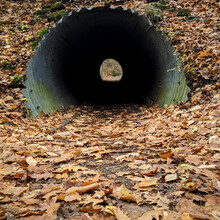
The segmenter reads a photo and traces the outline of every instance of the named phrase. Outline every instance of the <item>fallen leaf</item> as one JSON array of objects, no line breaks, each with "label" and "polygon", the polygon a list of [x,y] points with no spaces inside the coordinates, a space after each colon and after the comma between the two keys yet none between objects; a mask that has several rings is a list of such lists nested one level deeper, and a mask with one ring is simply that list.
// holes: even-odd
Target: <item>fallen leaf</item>
[{"label": "fallen leaf", "polygon": [[114,215],[114,210],[117,208],[114,206],[106,206],[105,208],[105,212],[110,213],[108,214]]},{"label": "fallen leaf", "polygon": [[94,206],[93,203],[90,204],[86,206],[83,206],[80,210],[80,211],[85,212],[102,212],[103,210],[101,206]]},{"label": "fallen leaf", "polygon": [[94,183],[86,186],[80,187],[73,187],[69,188],[66,192],[67,194],[71,194],[75,192],[79,192],[77,193],[82,194],[94,189],[98,188],[99,187],[99,183]]},{"label": "fallen leaf", "polygon": [[138,183],[138,187],[141,188],[145,188],[151,186],[157,185],[157,179],[152,177],[145,177],[145,180],[142,182]]},{"label": "fallen leaf", "polygon": [[209,54],[205,51],[200,51],[198,57],[201,58],[209,56],[207,55]]},{"label": "fallen leaf", "polygon": [[172,174],[169,174],[165,176],[165,182],[168,182],[176,180],[178,178],[176,173]]},{"label": "fallen leaf", "polygon": [[45,173],[38,174],[38,173],[29,174],[29,177],[33,178],[31,179],[36,179],[37,181],[41,179],[47,180],[47,179],[55,177],[54,176],[54,174],[49,172],[45,172]]},{"label": "fallen leaf", "polygon": [[166,153],[159,156],[163,159],[165,159],[171,158],[175,155],[170,151],[169,151]]},{"label": "fallen leaf", "polygon": [[154,220],[152,219],[157,220],[163,219],[164,216],[163,211],[164,210],[154,210],[150,211],[144,214],[136,220]]},{"label": "fallen leaf", "polygon": [[137,203],[137,199],[134,195],[130,194],[126,194],[122,196],[121,195],[120,199],[123,200],[131,201]]},{"label": "fallen leaf", "polygon": [[57,201],[57,196],[53,196],[47,199],[46,200],[44,203],[44,207],[46,208],[46,213],[42,216],[42,220],[43,219],[53,220],[57,218],[57,212],[60,206],[60,203],[55,202]]},{"label": "fallen leaf", "polygon": [[77,201],[81,201],[81,197],[78,192],[74,192],[74,193],[69,194],[71,195],[66,195],[64,199],[64,201],[69,202]]},{"label": "fallen leaf", "polygon": [[7,219],[6,214],[5,208],[4,210],[0,205],[0,220],[6,220]]},{"label": "fallen leaf", "polygon": [[5,189],[2,189],[1,192],[2,194],[9,195],[19,196],[23,194],[27,189],[28,191],[28,187],[19,187],[9,186]]},{"label": "fallen leaf", "polygon": [[121,209],[117,207],[116,209],[113,209],[114,214],[117,220],[131,220]]}]

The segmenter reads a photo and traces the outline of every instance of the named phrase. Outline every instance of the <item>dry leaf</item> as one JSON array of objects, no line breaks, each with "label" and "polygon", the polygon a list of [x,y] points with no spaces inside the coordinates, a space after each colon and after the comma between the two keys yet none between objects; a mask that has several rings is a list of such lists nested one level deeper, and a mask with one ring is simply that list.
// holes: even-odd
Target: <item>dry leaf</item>
[{"label": "dry leaf", "polygon": [[46,219],[49,220],[53,220],[57,218],[57,212],[60,206],[60,203],[55,202],[57,201],[57,196],[51,196],[53,197],[49,197],[48,200],[47,198],[44,204],[45,209],[46,207],[46,213],[41,217]]},{"label": "dry leaf", "polygon": [[98,188],[99,187],[99,183],[94,183],[86,186],[80,187],[73,187],[69,188],[66,192],[67,194],[71,194],[75,192],[79,192],[77,193],[82,194],[94,189]]},{"label": "dry leaf", "polygon": [[81,197],[78,192],[73,192],[75,193],[72,193],[68,195],[66,195],[64,200],[67,202],[80,201],[81,201]]},{"label": "dry leaf", "polygon": [[157,220],[163,219],[164,216],[163,211],[164,210],[154,210],[150,211],[144,214],[136,220],[154,220],[152,219]]},{"label": "dry leaf", "polygon": [[165,182],[168,182],[176,180],[178,178],[176,173],[172,174],[169,174],[165,176]]},{"label": "dry leaf", "polygon": [[117,207],[116,209],[113,209],[113,211],[117,220],[131,220],[121,209]]}]

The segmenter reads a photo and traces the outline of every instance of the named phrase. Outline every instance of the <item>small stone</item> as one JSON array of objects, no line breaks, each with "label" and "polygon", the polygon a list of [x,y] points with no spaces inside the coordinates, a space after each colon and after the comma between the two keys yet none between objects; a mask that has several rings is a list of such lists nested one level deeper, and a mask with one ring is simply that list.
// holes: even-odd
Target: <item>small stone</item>
[{"label": "small stone", "polygon": [[54,139],[52,136],[48,135],[47,134],[46,140],[49,141],[53,141]]},{"label": "small stone", "polygon": [[220,145],[220,138],[216,135],[212,136],[209,138],[209,144],[218,145]]},{"label": "small stone", "polygon": [[201,74],[203,78],[207,79],[211,78],[209,76],[209,69],[205,67],[201,70]]}]

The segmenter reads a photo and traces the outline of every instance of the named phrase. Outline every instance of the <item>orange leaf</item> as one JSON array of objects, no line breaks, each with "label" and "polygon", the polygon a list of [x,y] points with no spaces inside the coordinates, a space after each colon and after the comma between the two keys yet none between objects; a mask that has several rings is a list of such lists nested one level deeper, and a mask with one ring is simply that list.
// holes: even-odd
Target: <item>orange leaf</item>
[{"label": "orange leaf", "polygon": [[80,211],[85,212],[102,212],[102,207],[100,206],[95,206],[91,203],[90,205],[84,206],[80,209]]},{"label": "orange leaf", "polygon": [[160,156],[160,157],[164,159],[171,158],[174,154],[170,152],[167,153]]},{"label": "orange leaf", "polygon": [[61,201],[65,200],[65,195],[64,194],[60,194],[59,196],[58,194],[57,200],[63,200]]},{"label": "orange leaf", "polygon": [[201,58],[209,56],[208,55],[208,53],[206,52],[200,51],[198,57]]}]

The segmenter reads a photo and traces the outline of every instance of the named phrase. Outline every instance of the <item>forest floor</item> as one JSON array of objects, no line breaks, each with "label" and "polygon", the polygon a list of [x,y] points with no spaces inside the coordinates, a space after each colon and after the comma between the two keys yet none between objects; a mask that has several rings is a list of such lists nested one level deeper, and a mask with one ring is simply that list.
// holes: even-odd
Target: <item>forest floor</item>
[{"label": "forest floor", "polygon": [[[219,41],[219,2],[214,0],[189,0],[165,1],[169,7],[160,11],[164,18],[156,24],[171,42],[180,56],[190,83],[191,91],[189,101],[164,108],[156,104],[151,106],[142,104],[106,106],[78,105],[50,115],[43,115],[34,120],[28,117],[23,107],[25,100],[20,80],[25,74],[26,64],[34,53],[32,49],[41,37],[40,30],[51,28],[58,18],[35,13],[53,1],[47,0],[26,1],[6,0],[0,3],[0,56],[1,62],[0,79],[0,219],[47,219],[96,220],[100,219],[137,220],[182,219],[186,220],[203,219],[220,219],[220,122]],[[134,9],[142,14],[150,14],[153,10],[145,8],[153,4],[142,1],[124,2],[125,7]],[[65,3],[65,11],[86,7],[103,5],[103,2],[85,2],[76,0],[76,4]],[[181,9],[188,9],[185,15]]]}]

